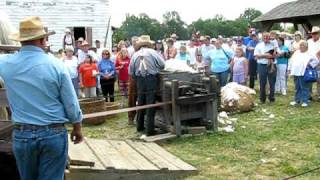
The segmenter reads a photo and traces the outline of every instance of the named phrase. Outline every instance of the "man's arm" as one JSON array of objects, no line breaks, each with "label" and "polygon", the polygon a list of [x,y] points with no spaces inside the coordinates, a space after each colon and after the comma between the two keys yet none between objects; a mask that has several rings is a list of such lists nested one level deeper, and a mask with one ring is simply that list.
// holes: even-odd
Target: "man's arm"
[{"label": "man's arm", "polygon": [[154,51],[155,52],[151,54],[153,54],[153,56],[157,62],[157,63],[159,66],[159,67],[161,70],[165,68],[165,63],[164,59],[159,55],[161,54],[158,54],[158,53]]},{"label": "man's arm", "polygon": [[63,67],[63,69],[60,75],[61,80],[60,89],[61,101],[64,107],[66,114],[66,115],[69,120],[73,125],[73,129],[71,135],[71,140],[76,144],[82,142],[83,138],[83,136],[81,130],[81,126],[83,117],[77,97],[73,87],[72,82],[70,76],[65,67]]}]

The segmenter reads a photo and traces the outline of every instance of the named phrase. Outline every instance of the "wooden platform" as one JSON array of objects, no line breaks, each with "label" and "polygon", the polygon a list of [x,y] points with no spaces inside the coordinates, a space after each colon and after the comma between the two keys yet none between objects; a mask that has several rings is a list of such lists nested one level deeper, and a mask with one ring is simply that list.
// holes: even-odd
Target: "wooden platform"
[{"label": "wooden platform", "polygon": [[151,143],[127,141],[104,140],[90,139],[87,138],[83,143],[76,145],[69,143],[69,158],[70,164],[68,172],[66,174],[67,180],[89,180],[124,179],[137,180],[144,179],[142,180],[155,179],[175,179],[193,174],[197,172],[196,168],[184,162],[175,156],[171,154],[155,143]]}]

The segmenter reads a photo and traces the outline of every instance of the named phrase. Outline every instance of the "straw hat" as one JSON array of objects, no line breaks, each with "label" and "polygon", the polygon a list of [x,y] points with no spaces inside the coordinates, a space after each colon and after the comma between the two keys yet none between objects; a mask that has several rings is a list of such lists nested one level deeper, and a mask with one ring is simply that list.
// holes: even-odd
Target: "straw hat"
[{"label": "straw hat", "polygon": [[42,22],[40,18],[36,16],[32,16],[24,19],[20,22],[19,28],[19,32],[17,33],[15,33],[9,36],[9,38],[13,40],[22,42],[24,41],[28,41],[40,39],[55,34],[55,32],[54,31],[50,32],[45,32],[45,30]]},{"label": "straw hat", "polygon": [[179,37],[174,33],[169,37],[172,38],[177,39]]},{"label": "straw hat", "polygon": [[85,38],[81,37],[79,38],[78,38],[77,42],[83,42],[85,40],[83,39]]},{"label": "straw hat", "polygon": [[74,52],[74,48],[71,46],[67,46],[65,49],[65,51],[70,51]]},{"label": "straw hat", "polygon": [[148,35],[142,35],[142,37],[141,35],[136,43],[136,45],[138,49],[142,47],[143,46],[145,46],[152,47],[155,42],[151,40],[150,36]]},{"label": "straw hat", "polygon": [[89,43],[85,40],[83,41],[82,42],[81,46],[89,46]]},{"label": "straw hat", "polygon": [[320,32],[320,28],[317,26],[313,26],[312,28],[312,32],[310,33],[319,33]]},{"label": "straw hat", "polygon": [[298,36],[302,37],[303,36],[301,32],[299,31],[297,31],[293,34],[296,36],[300,35]]}]

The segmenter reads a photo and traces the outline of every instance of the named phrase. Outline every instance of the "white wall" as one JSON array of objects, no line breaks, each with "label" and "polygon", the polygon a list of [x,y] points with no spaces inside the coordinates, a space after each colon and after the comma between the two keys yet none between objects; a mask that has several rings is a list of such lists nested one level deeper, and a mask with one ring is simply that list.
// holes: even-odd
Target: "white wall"
[{"label": "white wall", "polygon": [[[103,43],[106,35],[108,19],[110,18],[110,9],[109,0],[0,0],[0,9],[5,11],[9,16],[14,26],[18,28],[20,21],[24,18],[28,16],[39,16],[43,21],[45,25],[51,31],[53,30],[57,33],[49,38],[49,43],[53,45],[51,49],[56,50],[62,48],[62,40],[64,35],[64,31],[66,27],[92,27],[92,37],[93,43],[97,38]],[[108,40],[109,38],[107,48],[111,48],[111,27],[110,25]]]}]

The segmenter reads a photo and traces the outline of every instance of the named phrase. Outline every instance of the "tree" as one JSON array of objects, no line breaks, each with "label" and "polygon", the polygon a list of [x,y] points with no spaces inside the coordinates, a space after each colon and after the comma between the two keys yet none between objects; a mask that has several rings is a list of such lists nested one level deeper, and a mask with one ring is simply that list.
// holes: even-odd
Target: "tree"
[{"label": "tree", "polygon": [[174,33],[178,35],[180,39],[189,39],[190,37],[187,28],[187,24],[183,21],[182,21],[180,16],[178,12],[174,11],[169,11],[171,12],[166,12],[163,16],[163,23],[162,25],[165,37],[170,37],[170,35]]},{"label": "tree", "polygon": [[128,40],[133,36],[140,36],[146,34],[146,35],[150,35],[152,39],[161,39],[163,36],[162,25],[155,19],[150,18],[148,15],[144,14],[140,14],[139,16],[131,15],[127,15],[127,16],[125,20],[122,24],[120,28],[114,33],[113,37],[113,42],[116,43],[120,41],[121,40]]},{"label": "tree", "polygon": [[257,22],[253,22],[253,20],[262,15],[262,12],[253,8],[248,8],[246,9],[245,9],[244,13],[242,13],[238,19],[238,20],[242,20],[246,21],[248,26],[253,27],[259,29],[261,29],[261,23]]}]

